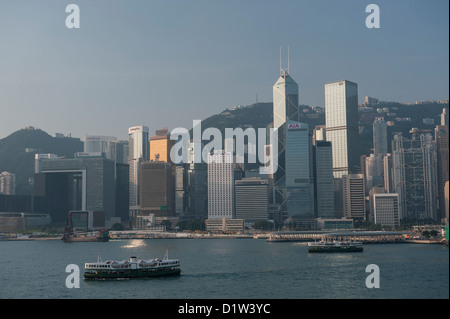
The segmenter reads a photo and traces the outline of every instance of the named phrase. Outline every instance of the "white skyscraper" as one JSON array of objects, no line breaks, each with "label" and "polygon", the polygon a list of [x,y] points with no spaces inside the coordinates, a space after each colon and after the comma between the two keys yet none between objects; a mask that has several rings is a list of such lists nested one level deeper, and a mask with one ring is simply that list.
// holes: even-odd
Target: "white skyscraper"
[{"label": "white skyscraper", "polygon": [[129,167],[129,196],[130,216],[134,218],[139,210],[139,187],[140,167],[141,163],[149,160],[149,129],[145,126],[135,126],[128,129],[129,140],[129,155],[128,159]]},{"label": "white skyscraper", "polygon": [[208,155],[208,219],[219,219],[226,218],[231,219],[235,217],[234,210],[234,172],[233,155],[231,152],[227,152],[220,150],[215,150],[213,153]]},{"label": "white skyscraper", "polygon": [[325,107],[326,129],[326,139],[332,143],[333,165],[334,178],[340,178],[345,175],[356,173],[360,164],[360,156],[358,152],[358,139],[359,135],[358,126],[358,88],[357,84],[346,80],[334,82],[325,84]]}]

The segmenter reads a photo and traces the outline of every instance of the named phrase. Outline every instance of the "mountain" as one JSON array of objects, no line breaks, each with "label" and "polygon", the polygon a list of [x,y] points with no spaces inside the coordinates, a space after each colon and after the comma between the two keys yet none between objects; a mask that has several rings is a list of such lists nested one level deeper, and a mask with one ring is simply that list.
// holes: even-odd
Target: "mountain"
[{"label": "mountain", "polygon": [[83,152],[83,143],[79,138],[63,137],[53,137],[41,130],[30,127],[19,130],[0,140],[0,172],[4,171],[8,171],[16,175],[16,195],[30,195],[32,189],[28,179],[34,176],[34,162],[35,154],[40,153],[52,153],[64,157],[72,158],[76,152]]}]

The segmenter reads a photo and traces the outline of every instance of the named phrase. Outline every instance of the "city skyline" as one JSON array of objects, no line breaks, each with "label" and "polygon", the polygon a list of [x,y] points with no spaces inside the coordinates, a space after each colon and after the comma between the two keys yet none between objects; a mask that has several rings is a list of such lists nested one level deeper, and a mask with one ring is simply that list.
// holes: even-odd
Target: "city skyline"
[{"label": "city skyline", "polygon": [[[203,1],[160,3],[135,1],[131,4],[77,1],[81,12],[81,29],[71,31],[65,27],[65,6],[52,1],[44,3],[29,3],[25,6],[12,3],[2,3],[0,13],[1,28],[0,35],[5,48],[0,57],[6,63],[0,79],[0,102],[2,116],[9,118],[0,130],[0,139],[29,124],[52,133],[59,132],[76,136],[101,135],[127,139],[127,128],[137,125],[147,125],[152,133],[164,123],[169,127],[190,127],[193,119],[203,119],[235,105],[252,104],[256,101],[271,101],[271,86],[277,77],[281,46],[283,67],[287,64],[287,47],[290,47],[290,68],[299,84],[299,104],[324,106],[323,83],[349,79],[359,84],[359,102],[366,95],[399,102],[448,98],[448,27],[448,3],[439,1],[435,7],[418,2],[396,3],[377,1],[381,11],[381,28],[374,30],[365,27],[365,4],[357,2],[303,2],[285,1],[275,4],[268,2],[242,2],[212,3]],[[277,24],[270,19],[275,9],[284,12],[286,23],[277,30]],[[103,14],[105,5],[115,14]],[[412,62],[416,67],[410,71]]]}]

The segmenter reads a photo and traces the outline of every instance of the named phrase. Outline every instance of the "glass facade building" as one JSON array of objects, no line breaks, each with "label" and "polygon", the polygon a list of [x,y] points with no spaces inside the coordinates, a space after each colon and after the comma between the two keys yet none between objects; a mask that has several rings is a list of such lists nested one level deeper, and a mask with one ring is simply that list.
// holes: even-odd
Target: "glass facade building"
[{"label": "glass facade building", "polygon": [[313,185],[311,161],[311,146],[308,125],[304,123],[288,120],[285,125],[286,129],[285,133],[286,137],[285,164],[285,182],[287,199],[287,217],[296,217],[308,219],[314,219]]}]

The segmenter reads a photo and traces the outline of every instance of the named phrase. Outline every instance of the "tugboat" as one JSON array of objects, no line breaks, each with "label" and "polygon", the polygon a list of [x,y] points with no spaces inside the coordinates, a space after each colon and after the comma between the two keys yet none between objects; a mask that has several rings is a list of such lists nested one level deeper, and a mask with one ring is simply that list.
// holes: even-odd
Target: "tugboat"
[{"label": "tugboat", "polygon": [[180,266],[180,261],[177,259],[168,259],[167,253],[163,260],[156,258],[149,260],[140,259],[138,260],[136,256],[130,257],[130,259],[121,261],[109,260],[102,262],[99,257],[98,262],[92,263],[85,263],[84,279],[118,279],[131,278],[156,277],[174,275],[180,275],[181,271]]},{"label": "tugboat", "polygon": [[314,242],[308,243],[308,253],[331,252],[363,252],[363,246],[362,242],[346,241],[321,241],[319,242]]}]

